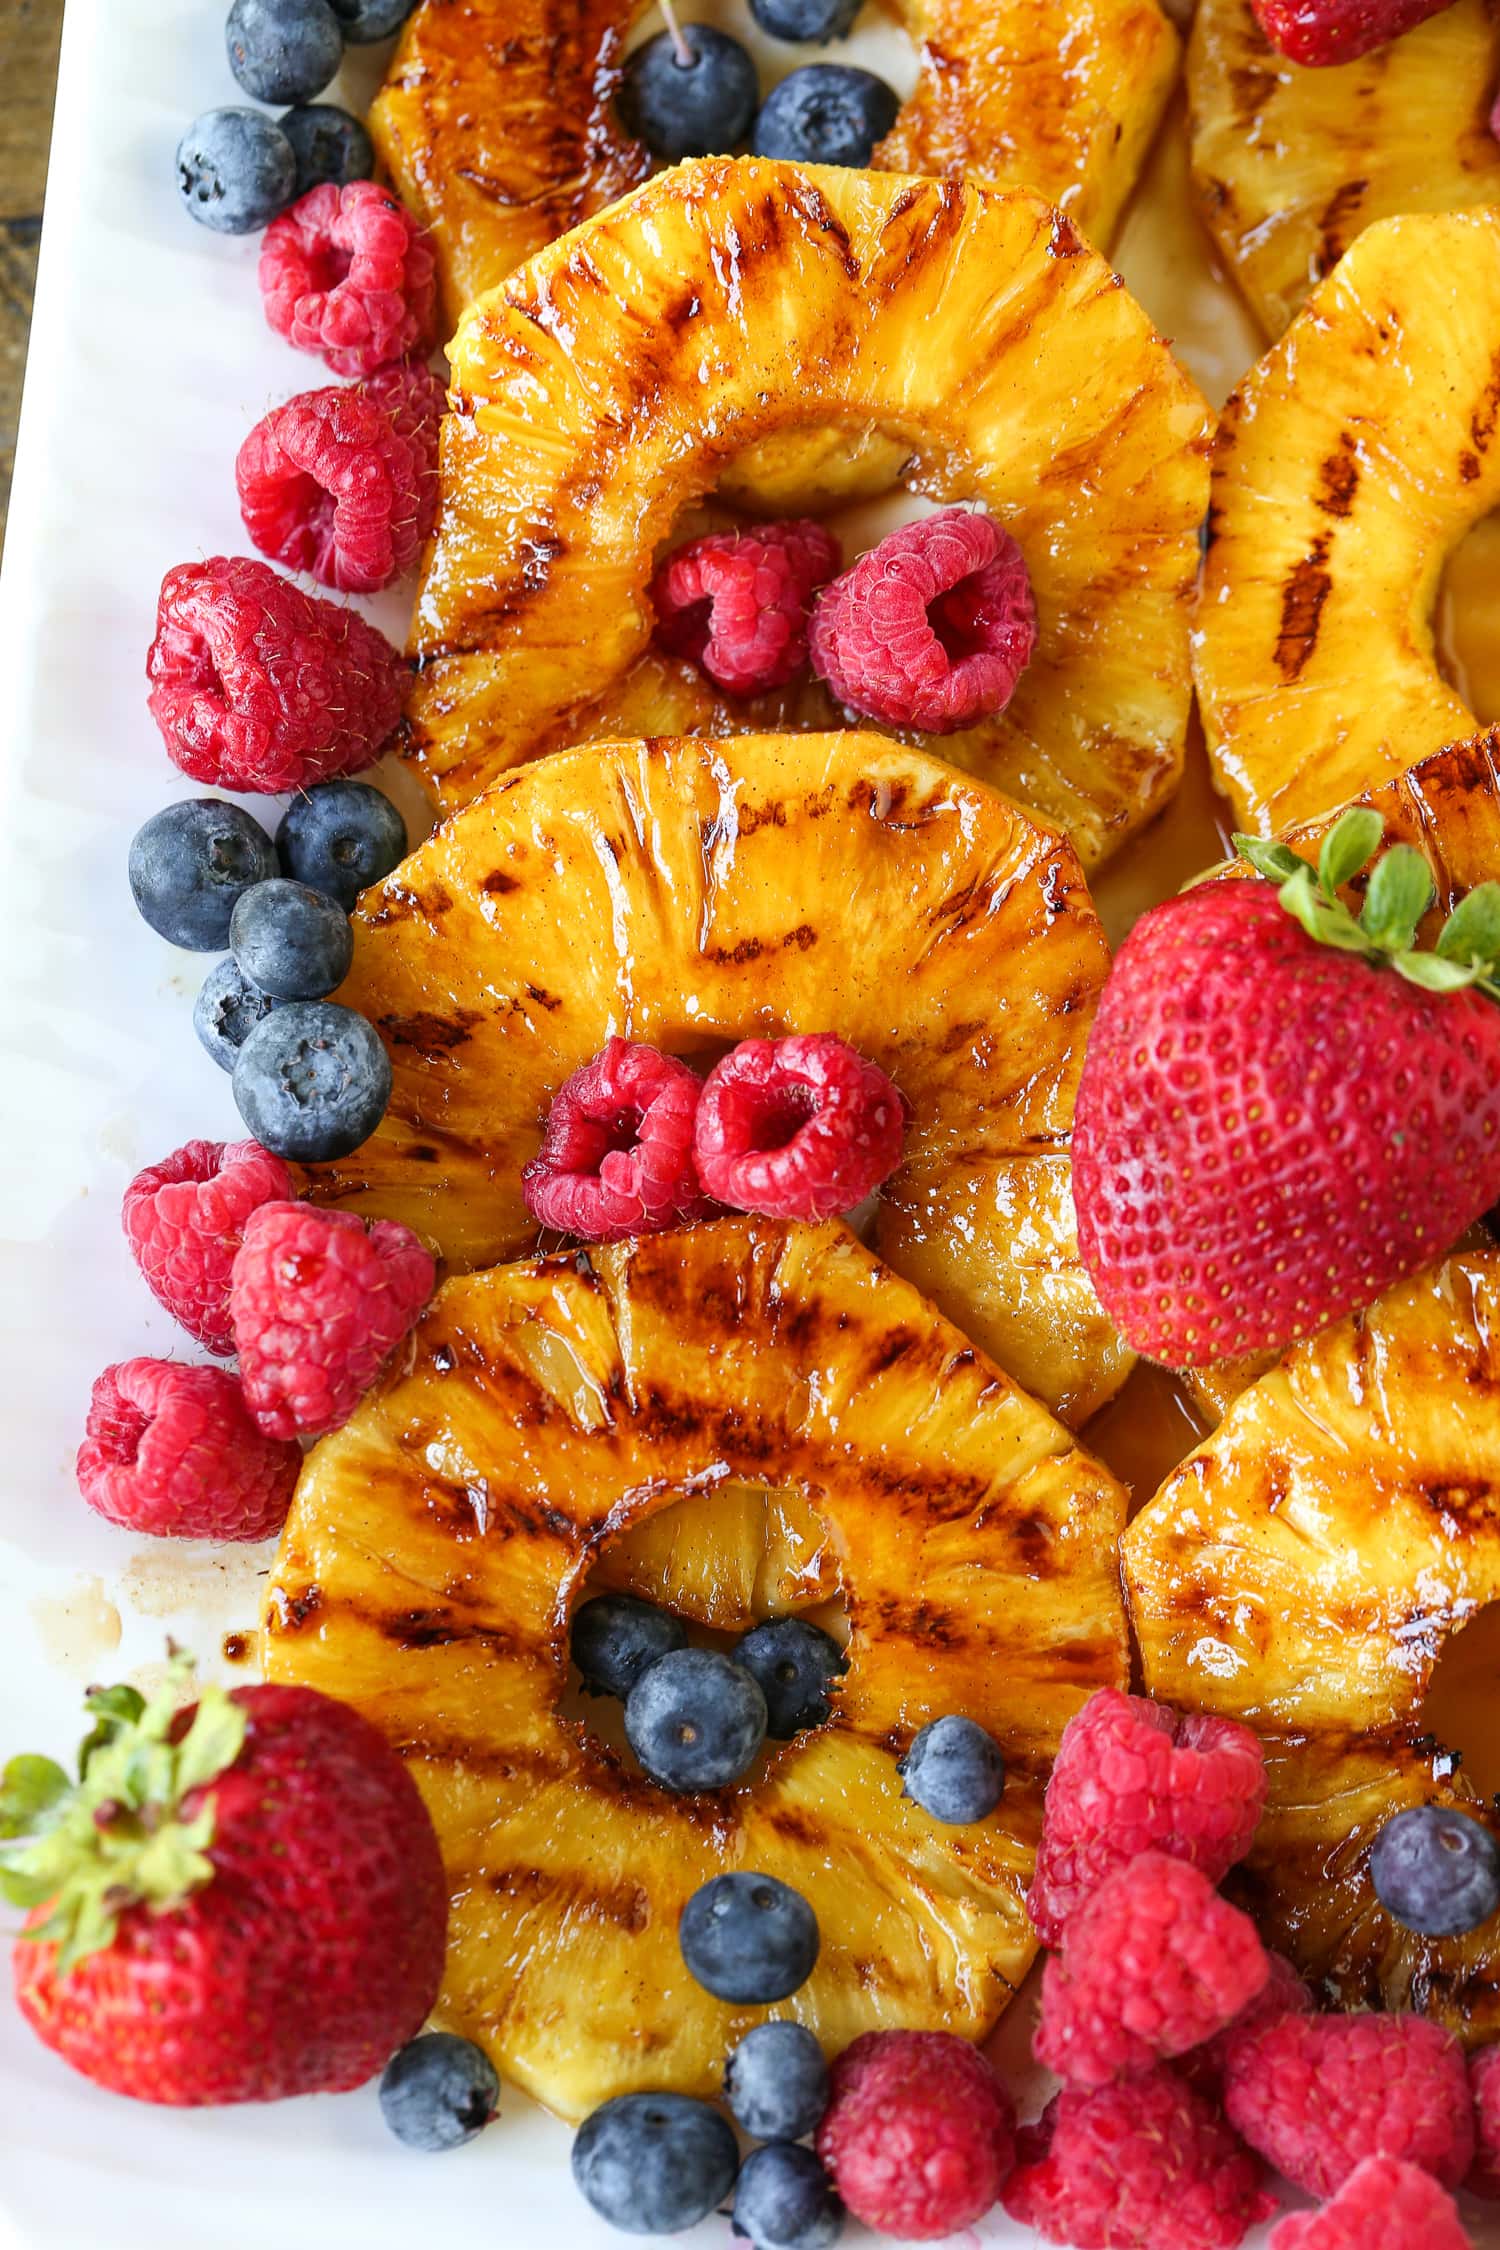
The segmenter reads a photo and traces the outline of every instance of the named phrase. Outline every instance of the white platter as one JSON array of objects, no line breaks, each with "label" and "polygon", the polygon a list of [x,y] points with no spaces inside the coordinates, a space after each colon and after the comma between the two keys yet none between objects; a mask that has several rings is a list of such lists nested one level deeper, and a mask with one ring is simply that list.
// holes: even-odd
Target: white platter
[{"label": "white platter", "polygon": [[[226,242],[186,223],[172,189],[177,135],[198,110],[237,98],[222,55],[223,0],[69,0],[21,445],[0,594],[0,675],[8,706],[0,744],[0,1136],[0,1390],[4,1413],[0,1572],[0,1750],[61,1747],[74,1737],[82,1685],[155,1665],[171,1629],[215,1670],[223,1633],[252,1625],[268,1554],[144,1544],[102,1524],[78,1500],[71,1467],[93,1377],[109,1360],[179,1350],[180,1340],[133,1273],[118,1230],[119,1196],[134,1170],[193,1135],[238,1136],[228,1085],[196,1048],[189,1010],[202,965],[158,942],[133,913],[124,876],[128,838],[155,807],[192,790],[168,765],[145,708],[143,668],[162,571],[182,559],[245,548],[231,474],[239,439],[270,403],[326,378],[265,328],[254,280],[255,241]],[[101,2094],[39,2047],[7,2000],[0,2004],[0,2236],[52,2250],[406,2250],[423,2236],[456,2250],[601,2250],[622,2240],[591,2218],[567,2177],[568,2131],[510,2093],[500,2123],[472,2148],[439,2163],[403,2154],[385,2133],[371,2092],[247,2110],[173,2114]],[[1207,301],[1185,289],[1148,213],[1127,228],[1120,260],[1217,400],[1254,353],[1250,328],[1224,292]],[[873,31],[849,51],[899,75],[894,34]],[[384,53],[365,49],[343,98],[361,107]],[[368,607],[397,640],[404,634],[409,588]],[[1017,2248],[1027,2237],[997,2214],[966,2242]],[[1024,2051],[1020,2008],[1001,2034],[1003,2054]],[[683,2241],[726,2244],[727,2226],[717,2219]],[[738,17],[737,0],[688,12]],[[1201,804],[1181,833],[1204,833]]]}]

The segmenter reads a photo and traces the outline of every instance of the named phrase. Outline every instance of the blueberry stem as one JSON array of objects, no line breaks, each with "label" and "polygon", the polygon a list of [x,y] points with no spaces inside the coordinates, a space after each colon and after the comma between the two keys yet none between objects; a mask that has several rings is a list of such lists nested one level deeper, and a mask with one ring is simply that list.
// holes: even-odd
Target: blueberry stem
[{"label": "blueberry stem", "polygon": [[681,68],[692,68],[694,63],[693,51],[686,39],[676,18],[673,0],[658,0],[673,47],[675,64]]}]

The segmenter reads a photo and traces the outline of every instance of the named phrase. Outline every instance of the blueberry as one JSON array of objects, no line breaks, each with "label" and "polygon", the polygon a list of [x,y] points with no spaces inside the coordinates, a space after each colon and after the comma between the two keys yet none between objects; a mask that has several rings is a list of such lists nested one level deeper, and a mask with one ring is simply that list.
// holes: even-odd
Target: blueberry
[{"label": "blueberry", "polygon": [[391,1071],[388,1055],[372,1025],[355,1012],[324,1000],[279,1006],[246,1040],[233,1074],[234,1100],[250,1133],[265,1147],[285,1159],[313,1163],[348,1155],[370,1137],[382,1118],[391,1095]]},{"label": "blueberry", "polygon": [[208,973],[195,1002],[193,1018],[196,1034],[208,1054],[221,1069],[232,1072],[246,1038],[271,1011],[275,1003],[249,983],[232,958],[224,958]]},{"label": "blueberry", "polygon": [[764,1696],[752,1675],[720,1652],[684,1647],[666,1655],[642,1673],[627,1698],[624,1717],[627,1737],[645,1771],[666,1787],[683,1793],[720,1788],[738,1778],[752,1762],[765,1737],[767,1716]]},{"label": "blueberry", "polygon": [[694,1979],[719,1998],[739,2004],[765,2005],[781,2000],[798,1990],[811,1974],[820,1950],[820,1932],[813,1910],[798,1892],[768,1874],[737,1872],[714,1877],[691,1895],[679,1916],[679,1942],[684,1962]]},{"label": "blueberry", "polygon": [[828,2071],[819,2042],[812,2033],[799,2023],[775,2021],[754,2026],[731,2052],[724,2074],[724,2099],[736,2121],[754,2139],[793,2141],[810,2136],[821,2122],[829,2101]]},{"label": "blueberry", "polygon": [[469,2040],[444,2032],[418,2036],[398,2050],[384,2069],[379,2086],[379,2102],[385,2122],[396,2138],[412,2148],[435,2153],[456,2147],[475,2137],[497,2115],[500,2093],[499,2077],[485,2052]]},{"label": "blueberry", "polygon": [[1464,1813],[1434,1805],[1407,1808],[1385,1822],[1371,1850],[1370,1871],[1377,1897],[1394,1922],[1423,1936],[1446,1937],[1465,1934],[1488,1922],[1500,1908],[1500,1848],[1489,1831]]},{"label": "blueberry", "polygon": [[844,2207],[815,2152],[784,2140],[755,2150],[744,2162],[735,2191],[732,2233],[749,2239],[757,2250],[828,2250],[843,2232]]},{"label": "blueberry", "polygon": [[202,798],[171,805],[151,817],[137,832],[129,849],[128,876],[136,906],[152,929],[178,947],[196,951],[220,951],[228,944],[231,919],[240,896],[275,872],[274,846],[263,828],[246,812],[221,800]]},{"label": "blueberry", "polygon": [[708,2103],[676,2093],[617,2096],[592,2113],[580,2128],[572,2148],[572,2177],[586,2200],[605,2221],[620,2231],[638,2234],[676,2233],[688,2229],[717,2209],[733,2189],[739,2164],[738,2146],[729,2123]]},{"label": "blueberry", "polygon": [[571,1632],[571,1654],[589,1692],[626,1699],[642,1674],[665,1655],[687,1647],[687,1632],[679,1618],[627,1594],[602,1594],[582,1605],[574,1617]]},{"label": "blueberry", "polygon": [[353,908],[361,891],[390,872],[406,854],[407,838],[404,824],[393,803],[378,790],[361,781],[337,780],[317,785],[291,800],[275,838],[283,872],[337,901],[347,912]]},{"label": "blueberry", "polygon": [[283,1000],[311,1000],[324,997],[343,981],[353,957],[353,932],[346,912],[336,901],[306,884],[277,876],[248,890],[235,906],[230,929],[231,950],[243,974],[262,991]]},{"label": "blueberry", "polygon": [[769,93],[757,116],[750,144],[755,156],[814,164],[868,168],[876,143],[892,129],[900,106],[898,96],[886,82],[866,71],[845,65],[810,64],[792,72]]},{"label": "blueberry", "polygon": [[344,38],[352,43],[371,43],[395,32],[411,13],[416,0],[331,0],[332,7],[341,24]]},{"label": "blueberry", "polygon": [[179,141],[176,157],[178,192],[192,218],[215,231],[235,235],[262,230],[294,199],[298,191],[298,161],[290,137],[272,120],[248,108],[222,107],[201,114]]},{"label": "blueberry", "polygon": [[315,186],[329,181],[340,186],[374,176],[375,147],[363,123],[348,112],[332,104],[308,104],[286,109],[278,124],[292,146],[296,161],[295,194],[299,197]]},{"label": "blueberry", "polygon": [[730,151],[747,139],[759,100],[757,67],[741,42],[708,25],[693,23],[682,26],[681,38],[691,57],[685,63],[670,32],[663,32],[636,49],[626,61],[619,99],[620,114],[627,129],[664,162]]},{"label": "blueberry", "polygon": [[967,1718],[950,1714],[921,1729],[898,1768],[904,1779],[905,1793],[935,1819],[948,1824],[969,1824],[985,1818],[1000,1800],[1004,1787],[1004,1765],[1000,1748],[983,1728]]},{"label": "blueberry", "polygon": [[256,100],[277,105],[310,102],[335,76],[342,60],[343,34],[329,0],[233,0],[226,27],[226,44],[230,68],[239,86]]},{"label": "blueberry", "polygon": [[863,0],[750,0],[752,16],[759,27],[771,37],[785,41],[822,44],[848,36]]},{"label": "blueberry", "polygon": [[769,1621],[753,1629],[736,1646],[733,1657],[758,1680],[767,1703],[769,1736],[783,1740],[824,1723],[830,1715],[829,1687],[832,1681],[847,1671],[847,1660],[836,1642],[819,1628],[797,1617]]}]

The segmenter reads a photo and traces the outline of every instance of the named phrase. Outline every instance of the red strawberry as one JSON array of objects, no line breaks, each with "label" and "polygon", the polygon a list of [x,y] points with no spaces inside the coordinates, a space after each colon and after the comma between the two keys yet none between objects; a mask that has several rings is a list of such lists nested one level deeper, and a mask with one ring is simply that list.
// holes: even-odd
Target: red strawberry
[{"label": "red strawberry", "polygon": [[96,1728],[84,1746],[77,1785],[47,1758],[13,1758],[0,1793],[0,1835],[30,1837],[0,1875],[4,1895],[31,1912],[13,1953],[20,2008],[44,2042],[96,2083],[139,2099],[190,2107],[353,2088],[368,2079],[419,2029],[435,1999],[444,1960],[447,1888],[432,1822],[411,1776],[381,1735],[351,1708],[305,1687],[206,1688],[192,1709],[178,1709],[183,1673],[180,1667],[149,1705],[129,1687],[92,1692]]},{"label": "red strawberry", "polygon": [[1245,844],[1246,856],[1281,882],[1213,881],[1150,911],[1125,941],[1102,999],[1079,1088],[1074,1135],[1074,1187],[1082,1254],[1104,1305],[1133,1346],[1171,1365],[1196,1365],[1293,1341],[1374,1298],[1382,1289],[1437,1257],[1500,1196],[1500,885],[1485,885],[1460,904],[1433,954],[1412,952],[1414,933],[1433,895],[1427,864],[1408,846],[1389,851],[1373,871],[1358,925],[1336,896],[1379,841],[1379,818],[1356,810],[1325,841],[1318,878],[1284,846]]},{"label": "red strawberry", "polygon": [[1293,62],[1310,68],[1350,63],[1390,43],[1451,5],[1453,0],[1251,0],[1257,20],[1271,45]]}]

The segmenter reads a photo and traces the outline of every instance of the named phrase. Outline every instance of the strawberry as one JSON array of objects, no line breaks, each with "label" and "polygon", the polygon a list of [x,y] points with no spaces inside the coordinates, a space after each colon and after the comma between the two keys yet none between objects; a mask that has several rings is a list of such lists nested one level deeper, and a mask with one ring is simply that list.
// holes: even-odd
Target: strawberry
[{"label": "strawberry", "polygon": [[5,1769],[0,1796],[4,1896],[30,1912],[12,1957],[19,2007],[43,2041],[92,2081],[139,2099],[184,2106],[262,2100],[361,2085],[421,2026],[435,1999],[444,1960],[447,1889],[433,1826],[412,1777],[381,1735],[350,1707],[301,1686],[205,1687],[194,1706],[180,1709],[185,1673],[179,1661],[150,1703],[128,1686],[90,1692],[95,1727],[81,1750],[77,1783],[48,1758],[17,1757]]},{"label": "strawberry", "polygon": [[1252,0],[1255,16],[1271,45],[1293,62],[1306,67],[1335,66],[1352,62],[1390,43],[1451,5],[1453,0]]},{"label": "strawberry", "polygon": [[1077,1098],[1073,1155],[1080,1248],[1102,1302],[1131,1344],[1177,1367],[1292,1343],[1440,1256],[1500,1195],[1500,884],[1484,884],[1460,903],[1432,952],[1414,951],[1415,933],[1434,895],[1428,864],[1406,844],[1386,852],[1370,875],[1358,923],[1338,896],[1381,841],[1380,817],[1356,807],[1325,838],[1317,874],[1285,845],[1236,840],[1266,882],[1213,880],[1146,913],[1121,949],[1099,1007]]}]

